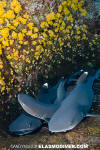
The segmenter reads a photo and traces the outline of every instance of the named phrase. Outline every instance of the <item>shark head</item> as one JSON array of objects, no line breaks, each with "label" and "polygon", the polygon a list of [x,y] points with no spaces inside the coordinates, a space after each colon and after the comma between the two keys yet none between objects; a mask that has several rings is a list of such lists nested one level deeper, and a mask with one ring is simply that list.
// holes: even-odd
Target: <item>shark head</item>
[{"label": "shark head", "polygon": [[26,132],[31,132],[33,130],[37,129],[41,124],[40,120],[39,120],[36,118],[29,115],[27,115],[23,113],[17,118],[17,119],[10,124],[9,129],[10,132],[23,132],[23,134]]},{"label": "shark head", "polygon": [[65,114],[63,110],[63,115],[61,113],[59,116],[59,112],[54,114],[54,115],[49,122],[49,131],[54,132],[65,132],[70,130],[77,126],[81,121],[84,117],[84,115],[76,108],[72,109],[74,108],[69,108],[69,110],[67,109],[68,110],[67,113],[66,112]]}]

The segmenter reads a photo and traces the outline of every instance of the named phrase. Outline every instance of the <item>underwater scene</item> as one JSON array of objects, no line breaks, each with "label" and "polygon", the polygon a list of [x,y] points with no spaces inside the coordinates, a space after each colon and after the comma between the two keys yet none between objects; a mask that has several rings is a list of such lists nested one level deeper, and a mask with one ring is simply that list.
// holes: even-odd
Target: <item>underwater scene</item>
[{"label": "underwater scene", "polygon": [[100,1],[98,0],[0,0],[0,150],[16,150],[59,149],[65,150],[66,149],[75,149],[100,150]]}]

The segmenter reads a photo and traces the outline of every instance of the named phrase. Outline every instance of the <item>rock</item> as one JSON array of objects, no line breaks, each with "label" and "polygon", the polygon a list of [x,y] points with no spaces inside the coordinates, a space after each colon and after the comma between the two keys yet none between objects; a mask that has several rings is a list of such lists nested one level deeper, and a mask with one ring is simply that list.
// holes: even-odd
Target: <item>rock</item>
[{"label": "rock", "polygon": [[35,133],[29,135],[17,137],[9,136],[11,137],[3,137],[5,136],[0,137],[0,148],[7,147],[5,148],[10,148],[10,145],[15,144],[19,144],[37,145],[41,144],[45,145],[54,144],[63,144],[61,145],[73,144],[77,145],[78,144],[88,144],[89,148],[89,150],[92,149],[99,150],[100,148],[100,118],[87,118],[80,123],[76,128],[69,132],[63,133],[57,133],[52,134],[48,131],[47,127],[43,127],[42,129]]}]

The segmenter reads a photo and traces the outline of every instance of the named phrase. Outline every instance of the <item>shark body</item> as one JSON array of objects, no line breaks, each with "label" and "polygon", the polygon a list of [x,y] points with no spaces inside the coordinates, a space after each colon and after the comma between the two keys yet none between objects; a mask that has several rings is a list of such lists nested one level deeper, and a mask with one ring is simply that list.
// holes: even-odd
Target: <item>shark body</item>
[{"label": "shark body", "polygon": [[[93,102],[94,93],[92,87],[94,80],[98,78],[100,74],[100,70],[98,70],[96,74],[88,77],[86,76],[88,75],[87,72],[85,77],[84,75],[78,83],[76,87],[69,95],[69,96],[64,99],[61,105],[57,111],[54,114],[51,118],[48,124],[49,126],[49,131],[54,132],[65,132],[70,130],[77,126],[84,118],[88,116],[92,116],[92,115],[88,114]],[[96,116],[95,113],[93,116]],[[96,115],[99,116],[100,116],[100,115]]]}]

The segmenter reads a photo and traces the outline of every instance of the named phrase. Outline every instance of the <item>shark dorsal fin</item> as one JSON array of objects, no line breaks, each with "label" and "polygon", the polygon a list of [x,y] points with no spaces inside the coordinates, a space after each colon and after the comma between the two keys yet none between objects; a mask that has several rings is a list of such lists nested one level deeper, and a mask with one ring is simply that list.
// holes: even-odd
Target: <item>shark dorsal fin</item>
[{"label": "shark dorsal fin", "polygon": [[48,89],[48,83],[44,83],[43,86],[43,87]]},{"label": "shark dorsal fin", "polygon": [[84,82],[86,79],[88,75],[88,72],[83,72],[83,73],[79,78],[76,83],[76,85],[78,85]]}]

